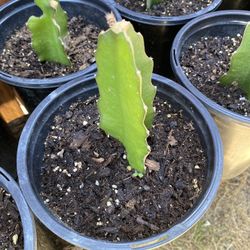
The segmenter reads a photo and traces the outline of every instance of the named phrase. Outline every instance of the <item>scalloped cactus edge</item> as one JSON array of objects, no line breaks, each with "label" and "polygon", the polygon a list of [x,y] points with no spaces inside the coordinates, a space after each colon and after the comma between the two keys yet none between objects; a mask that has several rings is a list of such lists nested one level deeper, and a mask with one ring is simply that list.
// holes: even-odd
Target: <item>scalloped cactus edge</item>
[{"label": "scalloped cactus edge", "polygon": [[107,134],[119,140],[124,145],[129,163],[131,167],[141,174],[145,173],[145,160],[150,151],[150,148],[147,142],[147,138],[149,134],[149,129],[152,125],[154,115],[153,102],[156,93],[156,89],[151,82],[153,67],[153,60],[146,55],[144,48],[144,43],[142,35],[135,32],[132,24],[123,20],[114,24],[109,30],[101,32],[98,39],[98,45],[96,55],[96,59],[98,72],[96,78],[99,90],[100,97],[98,103],[98,107],[100,115],[100,128],[104,130]]},{"label": "scalloped cactus edge", "polygon": [[28,21],[27,25],[32,35],[32,47],[38,56],[39,60],[43,62],[44,61],[59,63],[65,65],[70,65],[70,61],[67,55],[65,50],[66,46],[65,41],[68,34],[67,23],[67,14],[62,8],[60,4],[59,0],[35,0],[35,4],[42,10],[43,14],[39,17],[31,16]]}]

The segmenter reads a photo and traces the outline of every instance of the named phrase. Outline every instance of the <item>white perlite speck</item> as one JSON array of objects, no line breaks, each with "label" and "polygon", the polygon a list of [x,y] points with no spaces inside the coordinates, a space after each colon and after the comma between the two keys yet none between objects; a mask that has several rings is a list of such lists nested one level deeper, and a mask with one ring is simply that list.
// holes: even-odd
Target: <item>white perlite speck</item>
[{"label": "white perlite speck", "polygon": [[87,121],[83,121],[83,126],[85,126],[89,123]]},{"label": "white perlite speck", "polygon": [[108,207],[112,206],[112,203],[109,201],[107,201],[107,205]]},{"label": "white perlite speck", "polygon": [[13,234],[12,240],[14,245],[17,245],[18,237],[18,235],[16,233],[14,236]]}]

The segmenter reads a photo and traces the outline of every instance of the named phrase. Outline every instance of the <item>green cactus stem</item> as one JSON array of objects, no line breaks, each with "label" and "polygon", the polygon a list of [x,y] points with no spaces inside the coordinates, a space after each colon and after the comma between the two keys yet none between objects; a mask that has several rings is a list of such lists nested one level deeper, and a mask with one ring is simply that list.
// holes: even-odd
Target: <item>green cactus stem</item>
[{"label": "green cactus stem", "polygon": [[242,41],[240,46],[235,53],[234,52],[231,58],[230,67],[230,68],[228,72],[220,78],[220,82],[225,85],[229,85],[233,84],[236,85],[246,93],[248,100],[250,100],[250,66],[249,62],[250,52],[250,23],[248,23],[245,29]]},{"label": "green cactus stem", "polygon": [[124,146],[126,150],[129,163],[131,167],[141,174],[145,173],[145,160],[150,151],[150,148],[147,143],[147,138],[149,134],[148,130],[152,125],[154,115],[153,102],[156,92],[156,88],[152,85],[151,80],[153,68],[153,61],[145,54],[143,38],[141,34],[134,31],[132,24],[123,20],[114,24],[110,29],[100,34],[98,40],[98,45],[96,55],[96,59],[98,71],[96,78],[100,95],[98,106],[100,117],[100,128],[104,130],[107,134],[119,140]]},{"label": "green cactus stem", "polygon": [[32,47],[37,54],[40,61],[46,61],[58,63],[65,65],[70,65],[70,62],[65,51],[65,40],[68,34],[67,25],[67,14],[62,8],[58,0],[35,0],[36,5],[43,11],[43,15],[40,17],[31,16],[28,21],[27,25],[32,34]]}]

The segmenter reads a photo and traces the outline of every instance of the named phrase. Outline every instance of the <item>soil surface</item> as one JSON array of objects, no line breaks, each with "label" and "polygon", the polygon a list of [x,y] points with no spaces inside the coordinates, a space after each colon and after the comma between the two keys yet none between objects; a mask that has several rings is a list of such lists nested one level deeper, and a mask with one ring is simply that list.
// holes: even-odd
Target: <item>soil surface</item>
[{"label": "soil surface", "polygon": [[152,150],[146,163],[147,171],[142,179],[132,177],[133,171],[129,170],[125,150],[119,142],[105,135],[98,127],[99,117],[96,105],[96,97],[93,97],[84,102],[80,101],[72,104],[66,112],[62,110],[59,115],[55,116],[53,124],[45,142],[45,149],[44,162],[41,174],[41,195],[46,205],[66,224],[76,231],[88,236],[111,241],[130,241],[145,238],[164,231],[172,226],[182,218],[194,205],[202,192],[207,166],[207,159],[194,124],[185,115],[183,111],[157,98],[155,102],[156,114],[148,142]]},{"label": "soil surface", "polygon": [[242,39],[242,34],[239,34],[235,37],[201,37],[201,39],[191,44],[188,48],[183,50],[180,60],[187,77],[202,93],[219,104],[228,109],[239,114],[250,117],[250,101],[246,99],[244,92],[234,85],[226,86],[220,84],[219,79],[223,75],[229,70],[231,54],[236,51],[240,44]]},{"label": "soil surface", "polygon": [[0,187],[0,249],[6,250],[5,249],[11,250],[13,249],[20,250],[24,249],[23,236],[21,221],[20,216],[14,201],[10,194]]},{"label": "soil surface", "polygon": [[186,0],[164,0],[159,3],[152,6],[150,10],[147,10],[146,7],[145,0],[116,0],[116,2],[125,7],[131,10],[138,12],[140,12],[154,16],[179,16],[191,14],[207,7],[214,1],[212,0],[190,0],[192,1]]},{"label": "soil surface", "polygon": [[15,31],[6,42],[0,56],[0,66],[1,70],[10,74],[13,75],[26,78],[47,78],[51,77],[62,76],[82,70],[88,66],[95,62],[94,54],[97,46],[97,40],[100,30],[101,29],[93,24],[88,23],[88,21],[79,16],[80,17],[74,17],[70,20],[68,25],[69,33],[69,37],[67,40],[67,54],[70,58],[71,64],[70,66],[62,66],[64,65],[48,62],[39,62],[38,58],[31,45],[31,34],[26,25]]}]

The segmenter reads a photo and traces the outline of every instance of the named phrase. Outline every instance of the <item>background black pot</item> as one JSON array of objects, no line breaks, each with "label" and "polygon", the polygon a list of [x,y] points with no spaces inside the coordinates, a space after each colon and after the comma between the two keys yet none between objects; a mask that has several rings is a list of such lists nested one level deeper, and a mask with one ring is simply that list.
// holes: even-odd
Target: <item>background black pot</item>
[{"label": "background black pot", "polygon": [[22,226],[24,239],[24,250],[35,250],[37,247],[36,230],[35,225],[32,214],[31,213],[28,206],[25,201],[23,196],[17,184],[11,176],[4,170],[0,167],[0,187],[4,188],[8,193],[10,193],[14,200],[18,209],[21,219]]},{"label": "background black pot", "polygon": [[169,230],[158,235],[140,241],[120,243],[112,243],[105,241],[99,241],[79,234],[68,227],[54,216],[44,204],[39,194],[40,186],[40,175],[42,164],[42,160],[44,153],[44,142],[56,113],[65,111],[72,102],[76,101],[79,97],[86,99],[90,96],[98,92],[94,76],[83,79],[74,80],[57,89],[46,98],[36,109],[30,117],[24,129],[19,142],[17,159],[19,182],[26,199],[32,210],[42,223],[61,238],[73,244],[83,248],[98,250],[99,249],[149,249],[154,248],[171,241],[181,235],[197,222],[209,207],[215,197],[217,190],[219,186],[222,173],[223,155],[220,138],[217,127],[208,112],[198,100],[186,90],[172,81],[154,74],[153,79],[153,83],[158,86],[158,95],[165,99],[169,100],[181,107],[194,122],[198,128],[208,159],[208,167],[204,190],[193,209],[187,213],[185,217]]},{"label": "background black pot", "polygon": [[220,7],[220,10],[229,10],[233,9],[238,10],[250,10],[250,1],[248,0],[222,0],[222,3]]},{"label": "background black pot", "polygon": [[171,53],[171,62],[174,73],[178,80],[182,84],[205,104],[213,116],[219,128],[222,138],[224,149],[224,171],[223,178],[226,179],[232,178],[240,174],[250,166],[250,117],[246,117],[233,112],[221,106],[210,99],[203,94],[190,82],[180,64],[180,57],[183,50],[202,36],[236,36],[238,32],[243,32],[245,26],[250,20],[250,12],[246,11],[220,11],[208,14],[194,20],[184,26],[177,35],[174,41]]},{"label": "background black pot", "polygon": [[3,125],[0,119],[0,166],[7,166],[9,167],[5,169],[13,176],[16,177],[16,153],[18,140],[12,136],[8,132]]},{"label": "background black pot", "polygon": [[155,67],[154,72],[168,77],[172,77],[172,73],[170,63],[170,52],[173,40],[175,36],[181,27],[186,23],[192,19],[200,16],[211,11],[216,10],[219,6],[223,0],[214,0],[212,4],[206,8],[192,14],[180,16],[164,17],[160,17],[152,16],[133,11],[130,10],[116,3],[115,0],[106,0],[116,7],[124,18],[131,21],[137,31],[141,32],[144,37],[146,49],[147,54],[153,58]]},{"label": "background black pot", "polygon": [[[84,76],[96,70],[96,65],[94,64],[85,69],[75,73],[60,77],[41,79],[30,79],[13,76],[0,70],[0,80],[6,83],[16,86],[28,109],[31,111],[38,105],[41,100],[57,87],[71,80],[81,76]],[[39,16],[41,13],[38,7],[36,7],[33,0],[14,0],[0,7],[0,52],[3,48],[4,42],[13,31],[19,27],[23,26],[31,15]],[[69,17],[78,16],[78,15],[87,17],[87,19],[96,24],[102,29],[106,29],[108,26],[105,17],[107,13],[113,12],[117,20],[121,19],[120,15],[117,10],[106,2],[101,0],[62,0],[61,3],[63,7],[68,13]]]}]

